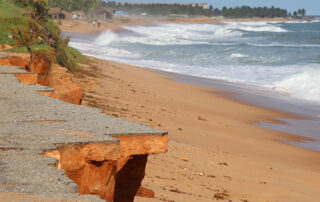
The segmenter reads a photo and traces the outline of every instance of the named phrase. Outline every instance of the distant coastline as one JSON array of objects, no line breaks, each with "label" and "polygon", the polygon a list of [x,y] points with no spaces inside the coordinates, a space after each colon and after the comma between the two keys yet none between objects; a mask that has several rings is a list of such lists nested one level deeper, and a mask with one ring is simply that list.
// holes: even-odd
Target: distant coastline
[{"label": "distant coastline", "polygon": [[92,22],[88,20],[63,20],[59,26],[63,32],[70,32],[86,34],[95,34],[107,30],[117,31],[121,30],[123,26],[133,25],[137,25],[144,26],[149,24],[153,24],[158,23],[156,24],[167,23],[187,24],[198,23],[220,23],[234,21],[238,22],[255,21],[277,21],[281,22],[292,21],[306,21],[306,19],[301,19],[279,18],[226,18],[222,19],[201,17],[202,18],[141,18],[137,18],[133,17],[128,19],[115,19],[111,21],[102,21],[100,28],[92,26]]}]

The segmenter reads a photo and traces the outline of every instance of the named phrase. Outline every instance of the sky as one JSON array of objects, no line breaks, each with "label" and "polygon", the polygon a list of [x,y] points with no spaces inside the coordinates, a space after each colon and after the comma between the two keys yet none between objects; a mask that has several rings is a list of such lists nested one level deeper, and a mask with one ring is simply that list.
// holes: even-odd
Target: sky
[{"label": "sky", "polygon": [[111,1],[124,2],[147,2],[170,3],[205,3],[212,4],[216,9],[216,7],[221,8],[224,6],[231,7],[247,5],[252,7],[259,6],[265,6],[270,7],[273,5],[276,7],[278,7],[286,9],[290,12],[297,10],[300,8],[305,8],[307,12],[307,15],[314,15],[319,14],[320,16],[320,0],[113,0]]}]

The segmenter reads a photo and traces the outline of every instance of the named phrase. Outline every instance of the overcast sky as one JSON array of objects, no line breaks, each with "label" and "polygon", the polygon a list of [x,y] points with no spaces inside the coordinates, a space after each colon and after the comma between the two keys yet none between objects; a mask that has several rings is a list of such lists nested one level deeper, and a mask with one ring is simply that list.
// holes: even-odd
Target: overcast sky
[{"label": "overcast sky", "polygon": [[215,7],[221,8],[224,6],[230,7],[246,5],[253,7],[256,6],[267,6],[269,7],[273,5],[276,7],[284,8],[291,12],[300,8],[305,8],[307,12],[307,14],[320,14],[320,0],[116,0],[114,1],[121,2],[149,2],[170,3],[206,3],[211,4]]}]

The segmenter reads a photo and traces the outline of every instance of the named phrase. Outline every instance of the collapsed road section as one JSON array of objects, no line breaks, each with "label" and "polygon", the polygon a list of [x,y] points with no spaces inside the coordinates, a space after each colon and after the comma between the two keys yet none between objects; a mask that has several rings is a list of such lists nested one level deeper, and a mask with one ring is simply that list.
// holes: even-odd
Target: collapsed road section
[{"label": "collapsed road section", "polygon": [[33,76],[16,66],[0,66],[0,192],[11,193],[24,193],[53,199],[82,200],[133,201],[135,195],[146,191],[150,193],[152,190],[141,187],[141,182],[144,176],[148,155],[166,152],[168,145],[168,137],[166,132],[157,130],[144,125],[105,115],[98,109],[68,103],[43,95],[47,92],[53,92],[54,89],[36,84],[28,85],[20,82],[21,77],[28,78],[30,84]]}]

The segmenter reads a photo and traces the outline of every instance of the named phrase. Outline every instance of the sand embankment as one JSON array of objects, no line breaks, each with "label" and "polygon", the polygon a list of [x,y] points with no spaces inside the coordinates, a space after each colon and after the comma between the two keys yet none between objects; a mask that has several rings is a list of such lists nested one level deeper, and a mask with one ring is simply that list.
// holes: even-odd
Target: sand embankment
[{"label": "sand embankment", "polygon": [[[261,121],[273,121],[270,117],[291,117],[290,115],[242,103],[226,98],[219,94],[220,90],[194,86],[173,81],[168,77],[148,69],[107,61],[93,59],[94,63],[89,67],[83,67],[86,73],[79,73],[75,76],[78,83],[84,90],[84,104],[100,108],[107,114],[122,117],[130,120],[147,124],[155,128],[168,131],[170,139],[168,153],[155,156],[150,156],[147,167],[147,175],[143,182],[144,186],[153,189],[157,195],[155,201],[165,200],[170,201],[208,201],[221,198],[230,199],[234,201],[318,201],[320,197],[318,190],[320,183],[320,156],[317,152],[281,143],[282,140],[302,140],[298,137],[258,127],[252,124]],[[145,201],[141,197],[135,201]]]}]

